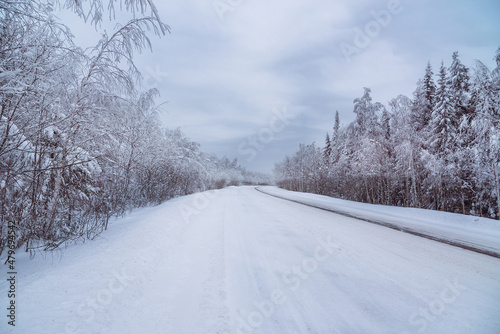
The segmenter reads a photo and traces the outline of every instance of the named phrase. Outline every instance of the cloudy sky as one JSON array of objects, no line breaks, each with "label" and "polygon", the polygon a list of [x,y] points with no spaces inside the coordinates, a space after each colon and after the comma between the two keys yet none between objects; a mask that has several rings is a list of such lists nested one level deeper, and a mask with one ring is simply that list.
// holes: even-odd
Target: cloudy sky
[{"label": "cloudy sky", "polygon": [[500,2],[496,0],[463,1],[459,0],[376,0],[371,1],[327,0],[177,0],[163,1],[155,0],[156,5],[163,21],[171,27],[171,34],[160,39],[152,38],[154,51],[137,55],[137,63],[143,74],[147,86],[155,86],[160,90],[161,100],[169,102],[160,118],[167,128],[180,127],[187,136],[200,143],[203,151],[238,159],[241,165],[255,171],[270,172],[276,162],[293,153],[300,143],[316,142],[322,146],[327,131],[332,131],[335,111],[339,111],[341,123],[346,125],[353,120],[352,100],[362,95],[363,87],[371,87],[374,100],[385,104],[400,93],[411,97],[417,81],[423,74],[426,63],[430,60],[436,73],[442,60],[449,66],[453,50],[458,52],[463,63],[471,67],[475,58],[494,68],[493,56],[500,43]]}]

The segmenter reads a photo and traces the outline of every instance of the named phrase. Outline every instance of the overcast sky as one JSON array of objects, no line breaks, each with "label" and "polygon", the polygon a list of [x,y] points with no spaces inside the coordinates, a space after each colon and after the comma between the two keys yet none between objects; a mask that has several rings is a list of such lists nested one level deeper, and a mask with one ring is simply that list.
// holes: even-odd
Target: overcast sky
[{"label": "overcast sky", "polygon": [[[352,100],[363,94],[363,87],[371,87],[374,100],[385,104],[400,93],[411,97],[418,79],[423,76],[426,63],[430,60],[436,73],[442,60],[449,66],[453,50],[458,52],[463,63],[471,67],[475,58],[494,68],[493,56],[500,43],[500,0],[439,0],[362,1],[330,0],[181,0],[155,1],[156,5],[163,21],[171,27],[171,33],[161,39],[152,38],[154,51],[137,55],[137,63],[144,76],[147,85],[159,88],[162,101],[169,101],[161,118],[167,128],[180,127],[187,136],[200,143],[203,151],[238,159],[241,165],[255,171],[270,172],[276,162],[294,153],[300,143],[315,143],[323,145],[326,132],[333,129],[335,110],[339,111],[342,125],[354,120]],[[85,31],[74,31],[77,37]]]}]

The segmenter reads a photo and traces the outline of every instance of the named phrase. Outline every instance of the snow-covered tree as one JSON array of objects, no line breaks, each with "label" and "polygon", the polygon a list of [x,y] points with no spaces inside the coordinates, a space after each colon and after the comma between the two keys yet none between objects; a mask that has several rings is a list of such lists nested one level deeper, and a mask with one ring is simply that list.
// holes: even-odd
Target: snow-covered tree
[{"label": "snow-covered tree", "polygon": [[454,140],[456,135],[457,116],[453,104],[448,83],[449,83],[447,71],[443,63],[442,64],[439,72],[438,87],[436,94],[436,103],[434,107],[429,125],[429,130],[430,136],[428,146],[433,154],[437,154],[441,159],[453,149],[455,144]]},{"label": "snow-covered tree", "polygon": [[500,91],[500,45],[496,51],[494,59],[497,65],[497,67],[493,70],[491,74],[494,85],[494,89],[498,92]]},{"label": "snow-covered tree", "polygon": [[431,64],[428,62],[423,79],[419,80],[417,84],[417,87],[414,93],[414,97],[411,116],[411,122],[416,131],[420,131],[426,127],[427,127],[432,117],[432,112],[435,105],[436,86],[433,79],[433,73]]},{"label": "snow-covered tree", "polygon": [[336,125],[330,144],[332,151],[327,174],[321,174],[321,168],[316,174],[310,170],[308,175],[319,175],[322,187],[311,186],[312,180],[303,175],[304,160],[296,158],[304,155],[307,146],[302,145],[296,155],[278,164],[275,171],[278,185],[295,190],[307,191],[311,189],[324,194],[358,201],[418,207],[500,218],[500,47],[495,55],[498,67],[491,72],[482,62],[477,62],[470,81],[468,69],[458,60],[458,53],[454,53],[449,71],[442,64],[438,76],[438,86],[434,84],[431,64],[427,63],[424,78],[418,81],[413,100],[401,95],[389,102],[390,112],[381,104],[372,102],[369,89],[365,87],[363,96],[354,100],[355,121],[341,129]]},{"label": "snow-covered tree", "polygon": [[469,94],[470,80],[468,72],[468,68],[463,65],[460,61],[458,57],[458,52],[454,52],[452,58],[452,63],[449,69],[449,78],[448,87],[452,105],[458,118],[462,115],[468,113],[467,107],[469,98]]},{"label": "snow-covered tree", "polygon": [[340,138],[341,134],[340,127],[340,120],[339,113],[340,112],[336,111],[335,118],[335,122],[333,128],[333,134],[330,143],[331,148],[330,157],[330,163],[335,163],[338,161],[340,152],[341,150],[341,142]]},{"label": "snow-covered tree", "polygon": [[323,149],[323,158],[325,162],[326,163],[328,164],[332,153],[332,149],[331,145],[332,145],[328,131],[326,134],[325,141],[325,145]]},{"label": "snow-covered tree", "polygon": [[[133,53],[151,48],[150,34],[163,35],[170,30],[160,19],[152,0],[16,1],[0,0],[0,117],[0,256],[6,244],[5,228],[8,221],[15,221],[18,228],[16,244],[30,251],[40,248],[55,248],[65,242],[82,238],[93,238],[106,228],[110,216],[122,214],[135,207],[157,203],[173,197],[230,184],[241,184],[250,179],[266,182],[264,177],[249,173],[232,161],[209,156],[199,150],[199,145],[189,140],[178,130],[165,130],[157,118],[156,90],[141,91],[140,74],[134,64]],[[54,6],[61,6],[76,13],[98,29],[106,13],[114,21],[116,10],[128,11],[134,17],[109,33],[101,30],[101,39],[94,47],[83,50],[74,44],[71,31],[53,15]]]},{"label": "snow-covered tree", "polygon": [[[499,173],[500,165],[500,96],[495,88],[489,69],[481,62],[477,60],[474,74],[473,89],[475,113],[471,123],[473,133],[477,183],[479,184],[479,206],[482,208],[488,207],[489,214],[493,216],[500,214],[500,177]],[[492,208],[491,204],[489,204],[489,197],[494,197],[496,208]]]},{"label": "snow-covered tree", "polygon": [[337,110],[335,116],[335,121],[333,129],[333,135],[332,140],[335,141],[339,134],[340,126],[340,122],[339,113]]},{"label": "snow-covered tree", "polygon": [[364,135],[367,131],[373,132],[377,125],[377,121],[376,106],[372,102],[371,89],[364,87],[364,92],[362,97],[354,99],[354,109],[353,111],[356,115],[357,130],[360,134]]}]

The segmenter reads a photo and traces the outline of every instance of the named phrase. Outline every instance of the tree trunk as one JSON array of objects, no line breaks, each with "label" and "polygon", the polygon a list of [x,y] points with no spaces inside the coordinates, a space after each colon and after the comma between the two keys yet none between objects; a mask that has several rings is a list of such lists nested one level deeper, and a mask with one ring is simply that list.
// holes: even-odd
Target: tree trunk
[{"label": "tree trunk", "polygon": [[56,177],[53,195],[49,204],[47,215],[47,220],[46,225],[43,232],[45,237],[49,233],[52,227],[53,222],[55,218],[57,201],[58,199],[62,181],[62,168],[64,168],[65,160],[65,155],[64,155],[61,162],[61,166],[56,169]]},{"label": "tree trunk", "polygon": [[500,221],[500,187],[498,178],[497,167],[494,161],[492,164],[493,165],[493,169],[495,181],[496,194],[497,200],[497,217]]}]

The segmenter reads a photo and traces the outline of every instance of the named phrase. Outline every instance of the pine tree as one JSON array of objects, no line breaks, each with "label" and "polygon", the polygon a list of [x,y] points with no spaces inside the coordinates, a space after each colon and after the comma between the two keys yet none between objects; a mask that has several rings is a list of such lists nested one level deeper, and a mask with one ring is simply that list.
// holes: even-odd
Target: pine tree
[{"label": "pine tree", "polygon": [[434,106],[435,102],[435,96],[437,89],[437,88],[434,82],[433,77],[434,74],[432,70],[432,67],[429,60],[426,68],[425,73],[423,80],[423,82],[425,93],[425,97],[432,107]]},{"label": "pine tree", "polygon": [[428,62],[425,72],[424,78],[418,81],[416,91],[415,89],[414,96],[413,105],[411,110],[410,119],[414,128],[417,132],[427,127],[432,117],[432,113],[435,102],[436,87],[433,78],[433,71],[430,62]]},{"label": "pine tree", "polygon": [[449,70],[449,79],[448,83],[449,93],[451,100],[452,105],[456,112],[458,117],[462,115],[467,114],[466,106],[468,105],[469,94],[470,80],[468,73],[468,68],[463,65],[458,58],[458,52],[454,52],[452,58],[452,64]]},{"label": "pine tree", "polygon": [[442,64],[439,72],[438,87],[436,94],[436,104],[433,111],[431,120],[429,125],[430,129],[429,147],[432,153],[436,154],[441,158],[452,151],[454,147],[454,138],[456,134],[456,114],[449,93],[447,70],[442,62]]},{"label": "pine tree", "polygon": [[336,111],[335,118],[335,122],[333,130],[333,136],[332,140],[335,141],[337,139],[339,132],[340,126],[339,113],[340,112]]},{"label": "pine tree", "polygon": [[417,83],[417,87],[413,94],[414,96],[413,102],[410,115],[410,120],[413,127],[415,131],[419,132],[428,125],[432,111],[432,109],[425,97],[425,91],[423,86],[423,82],[420,78]]},{"label": "pine tree", "polygon": [[339,139],[340,133],[340,124],[339,113],[337,110],[335,116],[335,121],[333,129],[333,135],[330,141],[331,152],[330,155],[330,161],[331,163],[335,163],[338,161],[340,153],[340,137]]},{"label": "pine tree", "polygon": [[325,146],[323,150],[323,156],[325,163],[328,163],[332,152],[331,141],[328,132],[326,133]]}]

